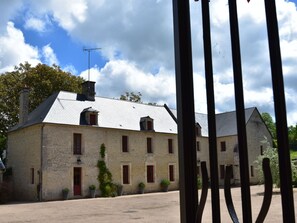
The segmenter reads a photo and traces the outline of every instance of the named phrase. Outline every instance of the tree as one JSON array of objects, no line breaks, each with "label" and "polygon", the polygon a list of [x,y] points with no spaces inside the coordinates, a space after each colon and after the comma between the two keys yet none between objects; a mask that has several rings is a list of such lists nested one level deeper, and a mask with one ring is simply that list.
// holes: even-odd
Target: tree
[{"label": "tree", "polygon": [[[263,158],[269,158],[270,162],[270,166],[272,177],[273,183],[278,189],[280,186],[279,166],[279,164],[278,153],[277,148],[272,148],[267,141],[267,139],[266,139],[262,142],[267,145],[263,155],[258,156],[255,162],[257,171],[258,171],[259,180],[262,184],[264,182],[264,178],[262,168],[262,164]],[[292,184],[297,187],[297,168],[296,164],[292,161],[291,160],[292,178]]]},{"label": "tree", "polygon": [[270,114],[266,112],[265,112],[261,114],[261,116],[263,120],[266,125],[272,136],[273,142],[275,146],[276,144],[276,139],[277,141],[276,132],[276,126]]},{"label": "tree", "polygon": [[294,125],[288,127],[288,137],[290,149],[297,150],[297,125],[293,126]]},{"label": "tree", "polygon": [[125,94],[120,96],[120,100],[132,101],[133,102],[142,103],[141,96],[142,98],[142,94],[140,92],[136,93],[132,92],[125,92]]},{"label": "tree", "polygon": [[[33,68],[28,62],[15,67],[14,71],[4,73],[0,75],[0,139],[6,138],[8,129],[18,123],[19,109],[19,92],[26,87],[30,89],[29,98],[29,111],[33,110],[43,101],[55,92],[62,90],[80,93],[83,80],[82,78],[72,75],[70,73],[62,71],[57,65],[49,66],[43,64],[39,64]],[[5,142],[1,141],[0,146],[1,151]]]}]

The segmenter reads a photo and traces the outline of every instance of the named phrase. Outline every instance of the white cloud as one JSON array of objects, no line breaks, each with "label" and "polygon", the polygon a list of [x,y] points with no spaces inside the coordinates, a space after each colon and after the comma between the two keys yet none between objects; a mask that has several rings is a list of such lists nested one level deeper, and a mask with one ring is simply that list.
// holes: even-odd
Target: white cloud
[{"label": "white cloud", "polygon": [[7,22],[11,20],[15,16],[18,14],[21,7],[23,3],[19,0],[11,0],[9,1],[0,1],[0,7],[1,11],[0,16],[0,35],[6,32],[6,30]]},{"label": "white cloud", "polygon": [[68,31],[70,31],[74,28],[80,23],[83,23],[86,19],[88,6],[88,2],[85,0],[65,0],[61,1],[59,0],[39,1],[31,0],[29,4],[28,9],[31,14],[39,17],[44,14],[51,15],[53,20],[54,20],[63,28]]},{"label": "white cloud", "polygon": [[63,71],[71,73],[73,75],[78,75],[78,72],[74,66],[75,65],[67,65],[61,69],[63,70]]},{"label": "white cloud", "polygon": [[[152,0],[148,1],[130,0],[107,1],[103,0],[72,0],[60,1],[56,0],[40,1],[31,0],[26,10],[35,18],[50,18],[59,24],[73,40],[78,41],[85,45],[91,45],[95,47],[102,47],[101,53],[108,62],[103,68],[93,67],[90,75],[96,77],[98,95],[113,97],[118,97],[126,91],[141,91],[148,101],[166,101],[171,104],[175,105],[174,55],[172,5],[172,1]],[[245,1],[237,1],[241,48],[242,64],[245,92],[245,103],[247,107],[258,106],[260,111],[273,113],[271,86],[271,77],[264,6],[264,1],[251,0],[249,4]],[[234,94],[228,6],[228,0],[210,1],[213,65],[215,77],[215,87],[216,109],[221,112],[234,110]],[[297,122],[297,112],[295,102],[297,79],[296,73],[297,67],[297,13],[295,4],[286,0],[277,0],[278,19],[287,101],[287,110],[290,123]],[[206,111],[204,72],[203,40],[201,10],[201,1],[195,2],[191,1],[191,13],[193,61],[195,88],[196,111]],[[15,0],[14,9],[19,7]],[[87,76],[87,70],[80,75]],[[1,23],[1,17],[9,18],[7,14],[0,17]],[[39,28],[36,22],[34,27]],[[7,9],[11,8],[6,4]]]},{"label": "white cloud", "polygon": [[44,62],[48,65],[50,66],[54,64],[57,65],[59,65],[59,62],[53,50],[50,45],[50,44],[46,45],[42,48],[42,55],[44,59]]},{"label": "white cloud", "polygon": [[[162,67],[157,73],[153,75],[152,73],[144,71],[128,61],[124,60],[114,60],[108,62],[104,67],[100,69],[95,67],[90,69],[90,81],[96,81],[96,91],[97,95],[115,98],[119,98],[121,94],[123,94],[128,91],[129,92],[141,92],[143,96],[143,102],[154,102],[160,104],[168,103],[171,106],[175,106],[175,82],[174,77],[164,69]],[[88,78],[88,69],[80,74],[80,76],[87,80]]]},{"label": "white cloud", "polygon": [[22,31],[14,27],[14,25],[12,22],[8,22],[6,28],[6,33],[0,36],[0,73],[13,70],[14,66],[20,63],[24,63],[25,61],[29,62],[33,66],[40,62],[38,55],[38,49],[26,43],[23,35]]},{"label": "white cloud", "polygon": [[25,21],[25,25],[24,26],[26,29],[30,29],[35,30],[39,32],[44,32],[46,28],[46,23],[42,20],[37,18],[31,17]]}]

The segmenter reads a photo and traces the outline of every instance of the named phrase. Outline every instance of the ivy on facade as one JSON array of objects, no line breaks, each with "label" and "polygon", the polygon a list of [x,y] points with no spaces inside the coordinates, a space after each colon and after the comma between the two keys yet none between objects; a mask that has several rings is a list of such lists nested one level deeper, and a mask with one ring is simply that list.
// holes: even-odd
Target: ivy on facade
[{"label": "ivy on facade", "polygon": [[104,144],[101,144],[100,149],[100,155],[101,159],[99,160],[98,161],[97,166],[99,170],[98,179],[97,177],[99,184],[99,188],[103,197],[108,197],[115,196],[116,191],[116,187],[114,183],[113,184],[112,176],[111,172],[109,170],[106,165],[105,158],[106,149]]}]

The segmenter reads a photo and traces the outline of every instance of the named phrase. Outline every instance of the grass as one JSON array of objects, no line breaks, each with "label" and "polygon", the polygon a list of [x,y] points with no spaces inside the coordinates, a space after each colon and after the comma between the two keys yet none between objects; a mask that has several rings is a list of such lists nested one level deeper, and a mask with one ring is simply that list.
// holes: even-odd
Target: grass
[{"label": "grass", "polygon": [[290,153],[291,159],[297,159],[297,151],[291,150],[290,149]]}]

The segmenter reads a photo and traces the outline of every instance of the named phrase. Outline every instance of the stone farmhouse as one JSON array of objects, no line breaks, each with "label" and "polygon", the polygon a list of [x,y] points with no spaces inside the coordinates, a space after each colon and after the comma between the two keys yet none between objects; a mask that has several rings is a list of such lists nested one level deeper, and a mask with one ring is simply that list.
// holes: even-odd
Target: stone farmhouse
[{"label": "stone farmhouse", "polygon": [[[70,198],[80,198],[89,196],[89,186],[93,184],[98,187],[97,177],[98,173],[97,163],[100,158],[99,151],[100,147],[103,143],[106,148],[106,154],[105,161],[113,177],[114,182],[123,185],[123,194],[138,193],[138,185],[141,181],[146,184],[145,192],[160,191],[160,183],[161,179],[168,179],[171,183],[168,189],[176,191],[179,187],[178,158],[177,125],[175,119],[176,110],[169,110],[167,106],[157,106],[95,96],[95,82],[86,81],[83,85],[83,93],[79,94],[61,91],[52,95],[28,115],[28,89],[20,93],[20,123],[11,129],[8,134],[7,159],[8,167],[12,167],[14,197],[19,200],[54,200],[62,198],[62,188],[70,188]],[[228,112],[217,115],[217,125],[219,168],[220,178],[224,179],[224,166],[233,165],[233,182],[239,184],[238,155],[235,112]],[[264,136],[271,142],[271,136],[256,108],[248,108],[246,113],[251,183],[257,183],[257,178],[253,163],[257,156],[261,154],[265,148],[263,142]],[[199,175],[201,161],[208,161],[208,138],[207,115],[196,113],[197,139],[197,170]],[[99,196],[100,191],[96,191]]]}]

